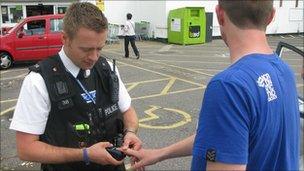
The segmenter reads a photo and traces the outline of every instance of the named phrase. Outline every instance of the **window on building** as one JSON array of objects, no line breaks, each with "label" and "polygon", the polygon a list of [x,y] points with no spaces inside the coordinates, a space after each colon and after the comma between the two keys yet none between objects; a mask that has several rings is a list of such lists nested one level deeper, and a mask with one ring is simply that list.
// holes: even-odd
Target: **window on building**
[{"label": "window on building", "polygon": [[60,14],[65,14],[65,13],[67,9],[67,7],[58,7],[57,9],[57,13]]},{"label": "window on building", "polygon": [[280,0],[280,7],[284,6],[283,5],[283,0]]},{"label": "window on building", "polygon": [[6,6],[1,6],[1,10],[2,20],[3,23],[8,23],[9,22],[8,7]]},{"label": "window on building", "polygon": [[298,7],[298,4],[299,0],[296,0],[295,8],[296,7]]},{"label": "window on building", "polygon": [[41,4],[37,5],[27,5],[26,8],[26,12],[28,17],[31,16],[43,15],[50,14],[54,14],[54,12],[53,5],[46,5]]},{"label": "window on building", "polygon": [[51,21],[51,32],[60,32],[62,29],[63,19],[53,19],[49,20]]},{"label": "window on building", "polygon": [[9,19],[11,23],[18,23],[23,17],[23,12],[22,5],[17,5],[13,6],[9,6]]}]

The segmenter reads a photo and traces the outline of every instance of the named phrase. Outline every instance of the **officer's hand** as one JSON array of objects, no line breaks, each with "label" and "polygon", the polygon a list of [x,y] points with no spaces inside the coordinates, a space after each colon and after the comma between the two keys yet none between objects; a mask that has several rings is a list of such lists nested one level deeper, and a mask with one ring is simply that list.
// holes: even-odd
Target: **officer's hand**
[{"label": "officer's hand", "polygon": [[105,148],[107,147],[111,147],[113,146],[111,143],[107,142],[100,142],[98,143],[97,143],[88,148],[87,150],[90,161],[92,161],[92,162],[104,165],[110,164],[111,165],[119,165],[123,163],[123,159],[122,161],[118,161],[116,160],[107,152]]},{"label": "officer's hand", "polygon": [[133,148],[131,149],[137,150],[141,149],[142,145],[142,141],[137,137],[135,133],[131,132],[127,132],[125,136],[124,137],[124,142],[122,148],[124,150],[128,149],[129,148]]}]

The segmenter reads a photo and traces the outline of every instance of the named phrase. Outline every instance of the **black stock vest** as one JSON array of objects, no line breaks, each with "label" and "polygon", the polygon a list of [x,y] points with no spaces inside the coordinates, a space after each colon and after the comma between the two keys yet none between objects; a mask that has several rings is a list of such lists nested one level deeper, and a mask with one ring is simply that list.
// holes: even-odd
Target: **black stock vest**
[{"label": "black stock vest", "polygon": [[[86,90],[92,94],[96,95],[96,102],[95,106],[85,93],[74,77],[66,70],[59,56],[58,55],[42,61],[30,68],[30,70],[41,74],[45,82],[51,103],[51,110],[49,114],[44,134],[40,136],[40,140],[52,145],[62,147],[79,148],[88,147],[98,142],[105,141],[113,142],[115,136],[123,130],[123,121],[122,114],[119,109],[117,101],[113,101],[111,98],[111,90],[110,83],[111,79],[110,75],[111,69],[105,58],[101,57],[100,58],[93,68],[89,77],[81,81]],[[103,166],[91,162],[88,166],[83,161],[60,164],[41,164],[41,170],[58,170],[62,171],[81,170],[86,170],[90,171],[97,170],[125,170],[124,165],[118,166]]]}]

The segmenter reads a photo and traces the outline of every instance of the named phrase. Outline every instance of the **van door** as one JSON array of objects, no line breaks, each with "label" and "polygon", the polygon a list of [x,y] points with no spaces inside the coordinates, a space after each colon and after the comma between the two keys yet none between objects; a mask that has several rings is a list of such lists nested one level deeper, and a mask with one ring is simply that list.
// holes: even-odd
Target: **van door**
[{"label": "van door", "polygon": [[48,51],[47,43],[46,30],[46,20],[44,19],[36,19],[38,20],[34,20],[28,21],[21,26],[17,32],[17,40],[15,41],[16,53],[16,57],[21,59],[18,60],[35,60],[42,59],[42,57],[47,55]]}]

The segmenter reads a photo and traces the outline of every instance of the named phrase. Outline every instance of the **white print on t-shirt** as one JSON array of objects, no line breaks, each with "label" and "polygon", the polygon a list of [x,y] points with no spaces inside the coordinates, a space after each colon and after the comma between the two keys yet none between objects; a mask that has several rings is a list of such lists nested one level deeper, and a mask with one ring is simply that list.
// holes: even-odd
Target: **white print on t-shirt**
[{"label": "white print on t-shirt", "polygon": [[258,86],[263,87],[264,87],[268,96],[268,102],[269,102],[276,99],[277,98],[276,91],[274,89],[271,79],[270,75],[268,73],[261,75],[258,79],[258,81],[257,79]]}]

